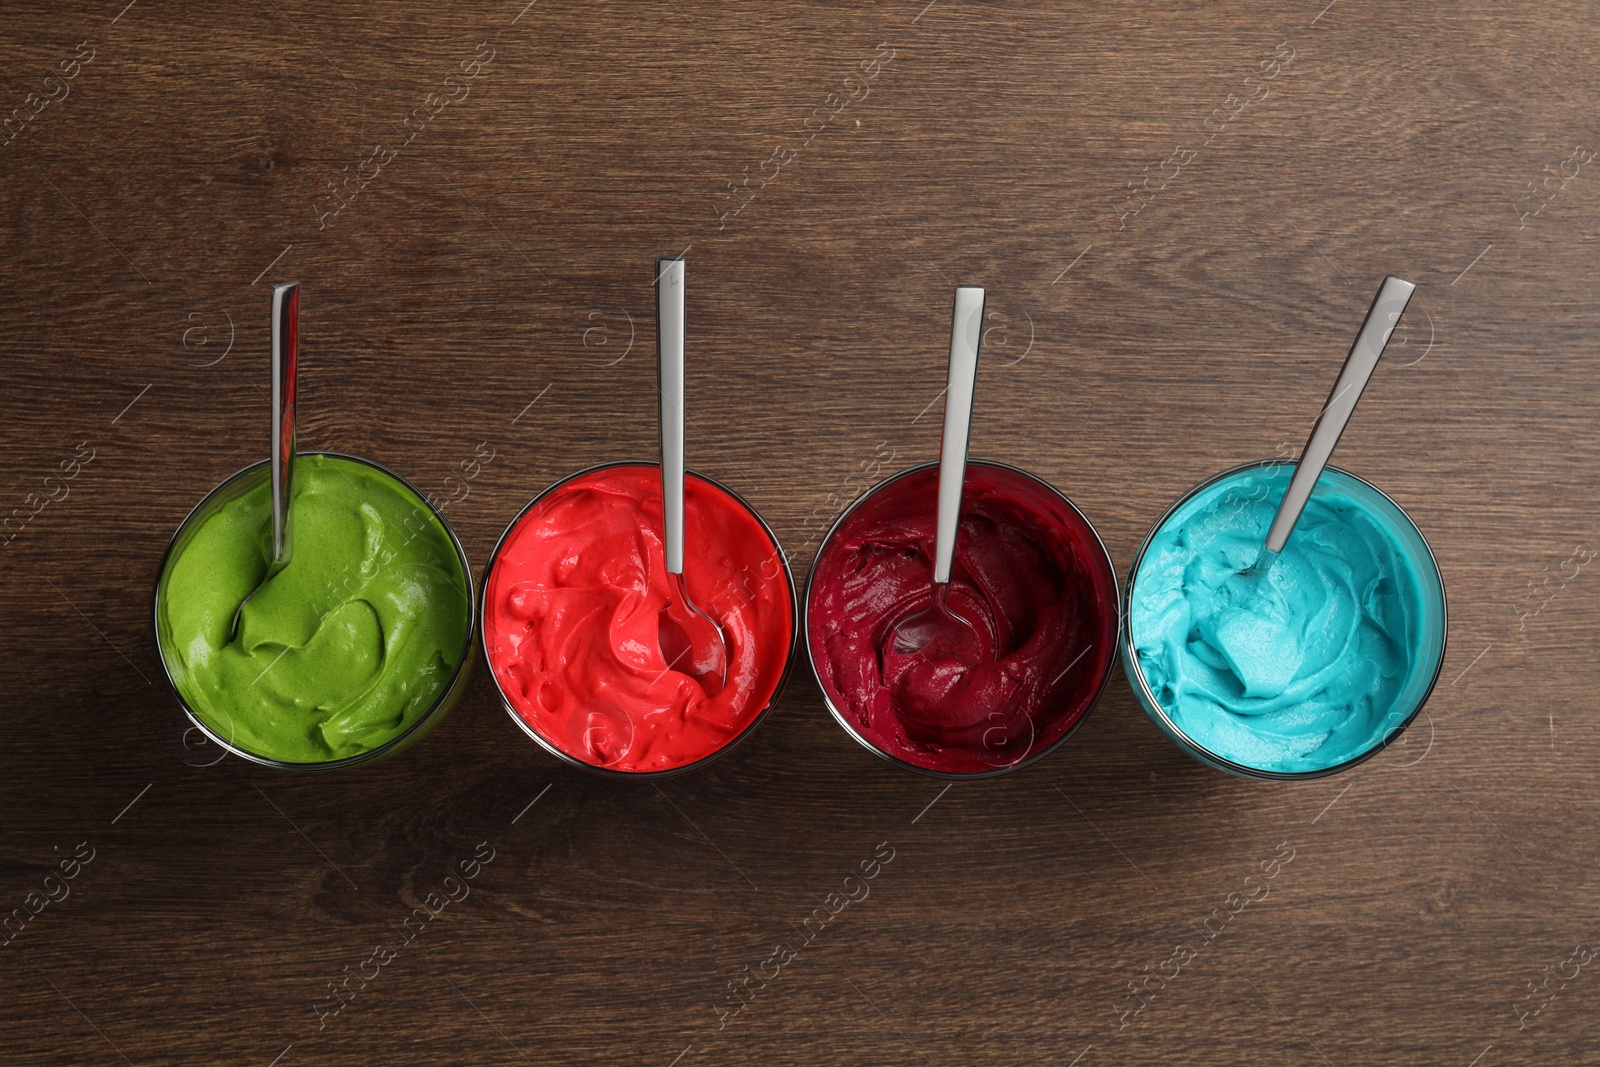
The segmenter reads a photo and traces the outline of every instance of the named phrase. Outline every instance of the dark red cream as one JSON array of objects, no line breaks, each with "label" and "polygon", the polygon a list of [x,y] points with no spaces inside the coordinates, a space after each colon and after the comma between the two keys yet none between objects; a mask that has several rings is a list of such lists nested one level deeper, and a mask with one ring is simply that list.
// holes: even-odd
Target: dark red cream
[{"label": "dark red cream", "polygon": [[974,624],[963,640],[940,643],[908,656],[894,651],[894,624],[931,602],[937,467],[912,470],[879,485],[845,517],[820,550],[808,591],[807,641],[819,683],[835,710],[859,736],[881,751],[922,769],[948,774],[979,774],[1012,766],[1042,752],[1066,735],[1096,701],[1113,663],[1118,615],[1116,583],[1106,552],[1089,523],[1052,488],[1013,468],[973,462],[967,467],[961,521],[948,601],[950,609]]}]

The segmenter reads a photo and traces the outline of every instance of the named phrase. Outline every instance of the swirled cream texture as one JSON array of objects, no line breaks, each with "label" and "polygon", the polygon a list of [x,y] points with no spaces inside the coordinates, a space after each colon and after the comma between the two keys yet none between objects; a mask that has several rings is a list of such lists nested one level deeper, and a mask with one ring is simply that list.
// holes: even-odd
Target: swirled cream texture
[{"label": "swirled cream texture", "polygon": [[[288,762],[323,762],[368,752],[401,734],[429,710],[449,685],[465,652],[471,613],[466,577],[454,544],[436,514],[406,486],[375,467],[350,459],[308,452],[295,460],[292,561],[253,596],[271,560],[270,499],[266,475],[241,495],[197,514],[181,533],[163,571],[158,594],[158,634],[168,670],[185,701],[220,737],[261,756]],[[230,638],[233,616],[247,596],[236,636]]]},{"label": "swirled cream texture", "polygon": [[727,491],[693,474],[685,478],[684,576],[691,599],[721,625],[731,648],[726,684],[714,693],[661,654],[659,612],[676,591],[665,567],[659,466],[617,465],[579,475],[548,492],[508,531],[485,584],[484,619],[487,658],[503,693],[518,715],[545,741],[578,761],[621,772],[660,772],[683,768],[728,747],[749,729],[774,699],[792,653],[794,600],[780,549],[756,516]]},{"label": "swirled cream texture", "polygon": [[1424,582],[1438,583],[1431,564],[1400,538],[1393,520],[1376,511],[1380,496],[1343,472],[1325,471],[1281,556],[1264,576],[1239,574],[1253,564],[1289,479],[1291,467],[1251,468],[1207,486],[1179,507],[1152,536],[1134,580],[1129,608],[1132,643],[1150,690],[1176,726],[1204,749],[1249,768],[1285,773],[1321,771],[1347,762],[1379,744],[1407,719],[1417,698],[1413,675],[1436,667],[1424,634]]}]

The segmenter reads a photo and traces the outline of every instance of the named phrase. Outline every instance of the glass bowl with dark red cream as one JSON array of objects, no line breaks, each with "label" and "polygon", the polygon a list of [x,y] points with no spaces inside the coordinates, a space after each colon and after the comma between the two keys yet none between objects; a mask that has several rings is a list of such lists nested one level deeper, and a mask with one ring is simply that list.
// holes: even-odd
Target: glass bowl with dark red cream
[{"label": "glass bowl with dark red cream", "polygon": [[973,624],[968,640],[901,655],[892,639],[896,623],[931,603],[938,465],[930,463],[903,471],[872,488],[841,515],[822,543],[808,579],[802,625],[810,663],[829,710],[849,734],[870,750],[897,765],[936,777],[960,779],[1001,775],[1035,762],[1066,741],[1100,698],[1115,660],[1118,625],[1118,587],[1109,554],[1092,525],[1064,495],[1021,469],[973,460],[967,466],[947,606]]}]

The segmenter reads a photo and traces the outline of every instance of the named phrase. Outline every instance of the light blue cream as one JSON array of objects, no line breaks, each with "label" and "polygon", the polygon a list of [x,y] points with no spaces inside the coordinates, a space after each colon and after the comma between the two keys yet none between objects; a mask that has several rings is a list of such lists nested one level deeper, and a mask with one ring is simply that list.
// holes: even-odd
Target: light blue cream
[{"label": "light blue cream", "polygon": [[1360,480],[1333,469],[1324,472],[1287,546],[1270,571],[1260,578],[1238,576],[1253,563],[1292,473],[1288,464],[1234,471],[1200,490],[1180,505],[1152,535],[1130,589],[1129,624],[1133,651],[1150,691],[1175,728],[1208,752],[1246,768],[1281,773],[1316,773],[1347,762],[1372,749],[1403,724],[1430,688],[1443,653],[1445,608],[1437,570],[1419,534],[1394,504]]}]

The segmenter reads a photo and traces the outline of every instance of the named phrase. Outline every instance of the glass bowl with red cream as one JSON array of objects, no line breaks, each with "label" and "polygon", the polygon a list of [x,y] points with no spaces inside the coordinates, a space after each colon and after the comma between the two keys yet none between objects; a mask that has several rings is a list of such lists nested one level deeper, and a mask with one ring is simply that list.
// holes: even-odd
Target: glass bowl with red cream
[{"label": "glass bowl with red cream", "polygon": [[1109,554],[1092,526],[1070,501],[1052,487],[1015,467],[971,460],[966,468],[960,523],[947,607],[973,624],[971,647],[930,647],[906,656],[896,650],[892,634],[898,621],[930,604],[938,464],[925,464],[892,476],[865,494],[840,516],[819,548],[806,588],[803,630],[808,656],[830,712],[858,742],[893,763],[935,777],[960,779],[995,776],[1029,765],[1061,745],[1081,723],[1107,685],[1117,647],[1119,591]]},{"label": "glass bowl with red cream", "polygon": [[480,633],[491,674],[512,720],[557,758],[606,777],[656,778],[682,773],[711,763],[746,739],[778,700],[792,663],[799,613],[793,578],[776,536],[754,510],[735,493],[708,477],[686,471],[684,576],[692,601],[719,622],[731,652],[726,680],[719,689],[673,667],[661,653],[657,619],[674,587],[664,567],[660,465],[629,462],[591,467],[557,482],[531,501],[507,528],[491,556],[484,583]]}]

